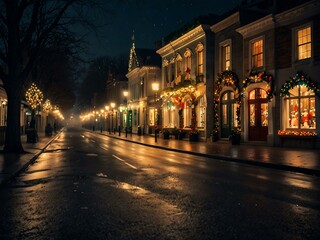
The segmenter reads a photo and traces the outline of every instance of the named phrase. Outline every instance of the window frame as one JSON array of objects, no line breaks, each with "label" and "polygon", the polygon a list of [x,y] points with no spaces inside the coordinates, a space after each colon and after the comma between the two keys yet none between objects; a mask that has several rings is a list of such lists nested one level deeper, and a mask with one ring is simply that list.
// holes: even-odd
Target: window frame
[{"label": "window frame", "polygon": [[[197,62],[196,73],[197,77],[205,75],[204,74],[204,45],[201,43],[199,43],[196,48],[197,59],[196,64]],[[200,59],[200,54],[201,56],[201,62]]]},{"label": "window frame", "polygon": [[[232,70],[232,41],[233,40],[229,39],[224,41],[220,43],[219,44],[219,62],[219,68],[220,72],[227,70]],[[229,69],[226,68],[226,61],[227,61],[225,57],[224,50],[226,47],[229,47]]]},{"label": "window frame", "polygon": [[[283,100],[284,100],[283,105],[284,103],[285,109],[286,109],[284,113],[285,115],[284,123],[285,129],[296,130],[300,131],[304,131],[308,130],[315,131],[317,128],[316,124],[314,127],[302,127],[301,124],[301,119],[300,119],[302,115],[301,107],[301,103],[302,99],[309,99],[309,103],[312,97],[313,98],[315,102],[315,107],[317,104],[316,100],[316,96],[315,92],[314,95],[305,96],[301,95],[301,85],[295,85],[294,88],[297,87],[298,87],[298,96],[285,96]],[[294,127],[290,126],[289,119],[290,119],[289,115],[290,109],[289,104],[290,106],[290,100],[297,100],[298,102],[297,111],[299,119],[298,120],[298,127]],[[317,121],[316,118],[316,111],[315,113],[315,125]]]},{"label": "window frame", "polygon": [[[293,56],[293,62],[300,62],[307,61],[313,58],[313,37],[313,26],[310,22],[302,25],[300,25],[292,29],[293,46],[292,48],[294,53]],[[301,59],[299,59],[299,53],[298,46],[299,48],[298,41],[298,33],[301,29],[302,30],[307,28],[310,27],[310,32],[311,38],[310,42],[311,46],[310,53],[310,57]]]},{"label": "window frame", "polygon": [[[260,37],[255,38],[249,41],[249,63],[250,69],[264,69],[265,67],[265,44],[266,46],[265,42],[265,38],[264,36],[260,36]],[[262,53],[259,54],[262,54],[262,66],[254,66],[253,61],[253,44],[258,41],[262,41],[263,46],[262,47]],[[254,55],[257,56],[258,54]]]}]

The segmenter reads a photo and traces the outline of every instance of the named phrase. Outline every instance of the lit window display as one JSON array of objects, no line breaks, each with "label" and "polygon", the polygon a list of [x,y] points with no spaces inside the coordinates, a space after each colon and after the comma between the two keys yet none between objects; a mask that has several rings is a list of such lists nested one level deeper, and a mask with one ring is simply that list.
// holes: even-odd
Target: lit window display
[{"label": "lit window display", "polygon": [[308,87],[303,85],[298,85],[289,91],[290,96],[285,98],[287,109],[287,128],[304,129],[316,129],[316,120],[315,95],[313,91],[308,89]]},{"label": "lit window display", "polygon": [[199,99],[198,104],[196,108],[197,123],[197,127],[203,128],[204,126],[205,128],[205,104],[204,99],[203,97]]}]

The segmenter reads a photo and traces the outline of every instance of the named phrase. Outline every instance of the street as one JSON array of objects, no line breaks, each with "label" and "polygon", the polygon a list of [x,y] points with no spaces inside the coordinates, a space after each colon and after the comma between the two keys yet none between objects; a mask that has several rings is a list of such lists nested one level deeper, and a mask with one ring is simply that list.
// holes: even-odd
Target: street
[{"label": "street", "polygon": [[0,189],[0,239],[184,239],[320,239],[320,181],[319,177],[234,163],[153,148],[108,137],[74,128],[70,128],[63,132],[27,170],[14,180]]}]

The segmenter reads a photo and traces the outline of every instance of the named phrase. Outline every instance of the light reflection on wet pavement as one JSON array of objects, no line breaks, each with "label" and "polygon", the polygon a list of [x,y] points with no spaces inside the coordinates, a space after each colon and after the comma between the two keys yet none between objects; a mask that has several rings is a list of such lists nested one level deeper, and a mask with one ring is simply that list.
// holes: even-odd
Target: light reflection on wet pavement
[{"label": "light reflection on wet pavement", "polygon": [[46,150],[28,170],[0,192],[1,211],[0,238],[17,239],[189,239],[271,239],[292,239],[296,238],[317,239],[320,235],[318,226],[320,222],[319,178],[226,162],[150,148],[100,137],[93,138],[89,133],[73,132],[71,138],[67,131]]}]

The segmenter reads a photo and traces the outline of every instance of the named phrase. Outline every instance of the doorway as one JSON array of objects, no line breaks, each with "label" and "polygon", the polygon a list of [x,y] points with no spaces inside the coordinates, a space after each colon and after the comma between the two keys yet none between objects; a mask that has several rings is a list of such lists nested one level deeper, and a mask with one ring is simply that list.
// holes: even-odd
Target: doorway
[{"label": "doorway", "polygon": [[237,108],[236,104],[235,95],[233,91],[227,91],[222,95],[221,100],[221,110],[220,114],[221,118],[221,138],[227,138],[231,135],[231,131],[237,126],[236,107]]},{"label": "doorway", "polygon": [[248,140],[251,141],[267,141],[268,129],[268,103],[267,94],[265,90],[258,88],[249,92],[248,104],[249,108],[248,114],[249,122]]}]

